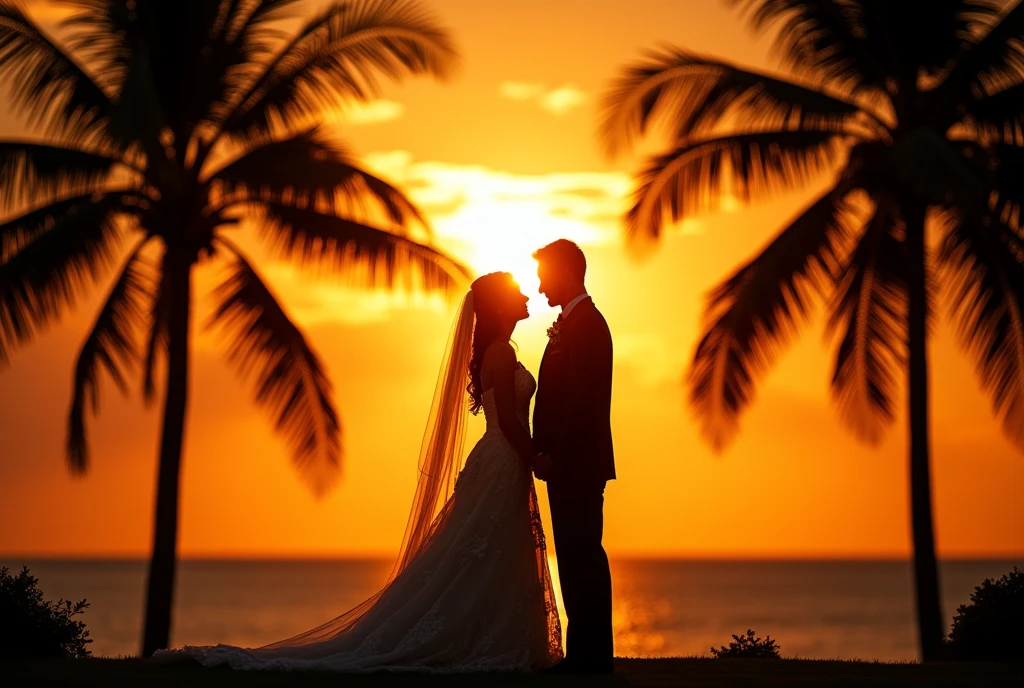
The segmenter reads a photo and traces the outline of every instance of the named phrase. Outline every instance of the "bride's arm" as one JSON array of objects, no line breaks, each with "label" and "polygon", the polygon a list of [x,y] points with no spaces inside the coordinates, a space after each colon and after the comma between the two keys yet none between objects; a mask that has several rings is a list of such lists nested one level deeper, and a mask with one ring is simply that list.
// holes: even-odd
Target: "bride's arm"
[{"label": "bride's arm", "polygon": [[486,352],[482,366],[481,377],[492,381],[500,430],[526,464],[532,467],[537,457],[528,431],[521,422],[516,413],[515,382],[514,378],[518,365],[514,350],[508,342],[494,343]]}]

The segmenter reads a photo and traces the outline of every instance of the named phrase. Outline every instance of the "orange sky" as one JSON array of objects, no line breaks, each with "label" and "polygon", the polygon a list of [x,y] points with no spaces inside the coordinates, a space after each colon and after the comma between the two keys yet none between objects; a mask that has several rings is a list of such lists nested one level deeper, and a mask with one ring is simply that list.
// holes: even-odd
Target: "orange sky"
[{"label": "orange sky", "polygon": [[[739,439],[720,457],[700,442],[680,381],[696,342],[703,293],[766,240],[816,191],[812,188],[752,210],[737,209],[690,221],[672,233],[655,256],[639,264],[625,257],[616,226],[637,160],[608,161],[601,156],[595,135],[599,95],[619,66],[663,41],[760,67],[769,65],[767,41],[755,39],[734,15],[712,0],[432,0],[431,4],[454,33],[464,60],[451,82],[414,81],[388,88],[379,102],[328,118],[366,163],[405,187],[435,223],[440,243],[481,271],[508,267],[531,284],[529,251],[561,235],[579,240],[590,259],[589,289],[611,325],[616,347],[614,425],[619,479],[607,489],[606,544],[612,554],[756,556],[904,556],[909,552],[904,421],[902,417],[879,448],[861,446],[840,425],[827,395],[832,362],[818,322],[809,326],[764,383]],[[201,334],[194,342],[192,398],[184,461],[180,550],[185,555],[335,556],[393,552],[400,541],[415,479],[417,450],[453,310],[435,299],[363,295],[264,260],[261,269],[318,350],[332,376],[345,429],[346,464],[342,481],[325,499],[315,501],[289,466],[285,447],[227,366],[217,339]],[[149,545],[159,414],[107,388],[101,416],[91,424],[93,467],[86,479],[71,478],[63,466],[63,437],[75,352],[94,316],[100,289],[69,319],[15,354],[0,383],[0,554],[143,555]],[[1024,555],[1024,514],[1019,506],[1024,460],[1001,435],[973,374],[944,321],[932,342],[934,475],[938,547],[947,556]],[[535,371],[554,311],[539,297],[515,336],[523,362]],[[9,135],[22,132],[9,114],[2,114],[0,132]],[[212,268],[200,274],[199,288],[207,291],[218,273]]]}]

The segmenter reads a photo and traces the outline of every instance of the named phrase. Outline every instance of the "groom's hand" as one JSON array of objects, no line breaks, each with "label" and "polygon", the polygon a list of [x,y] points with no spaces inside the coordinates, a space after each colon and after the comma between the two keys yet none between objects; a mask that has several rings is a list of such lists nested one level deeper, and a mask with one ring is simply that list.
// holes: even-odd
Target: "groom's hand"
[{"label": "groom's hand", "polygon": [[544,453],[539,453],[533,467],[535,476],[539,479],[547,482],[557,476],[559,470],[557,466],[548,454]]}]

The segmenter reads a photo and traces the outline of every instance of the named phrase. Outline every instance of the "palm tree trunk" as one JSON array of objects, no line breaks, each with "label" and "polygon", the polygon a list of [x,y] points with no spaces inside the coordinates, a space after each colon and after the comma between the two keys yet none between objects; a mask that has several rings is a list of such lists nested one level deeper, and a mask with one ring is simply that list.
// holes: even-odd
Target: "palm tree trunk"
[{"label": "palm tree trunk", "polygon": [[910,483],[917,620],[921,654],[923,661],[934,661],[940,657],[943,645],[942,618],[933,525],[930,470],[928,365],[927,352],[927,276],[925,237],[926,205],[908,203],[903,209],[908,247],[909,307],[909,390]]},{"label": "palm tree trunk", "polygon": [[173,257],[167,262],[171,273],[169,280],[170,297],[169,302],[167,384],[159,462],[153,540],[148,582],[142,656],[148,658],[157,650],[169,647],[175,577],[179,497],[179,482],[188,388],[190,303],[191,295],[190,284],[191,262],[184,258],[178,259]]}]

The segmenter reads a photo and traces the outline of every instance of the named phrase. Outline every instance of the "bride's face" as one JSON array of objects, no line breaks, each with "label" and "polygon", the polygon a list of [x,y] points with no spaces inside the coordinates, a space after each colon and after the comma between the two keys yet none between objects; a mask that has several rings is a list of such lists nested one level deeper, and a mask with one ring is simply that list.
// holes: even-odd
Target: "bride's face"
[{"label": "bride's face", "polygon": [[530,298],[523,294],[518,284],[514,281],[509,280],[509,288],[503,299],[504,303],[502,309],[503,314],[508,314],[516,322],[527,319],[529,315],[527,304]]}]

